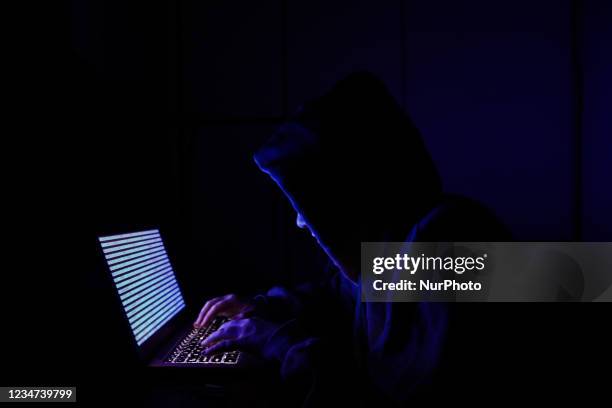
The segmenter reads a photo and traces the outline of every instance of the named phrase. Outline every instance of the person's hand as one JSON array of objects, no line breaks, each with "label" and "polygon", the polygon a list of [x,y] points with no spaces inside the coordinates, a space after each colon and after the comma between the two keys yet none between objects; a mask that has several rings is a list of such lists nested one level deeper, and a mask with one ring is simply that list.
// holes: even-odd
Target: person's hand
[{"label": "person's hand", "polygon": [[201,310],[198,317],[194,323],[194,327],[199,328],[207,326],[216,316],[222,316],[234,319],[241,319],[248,316],[254,309],[254,305],[242,300],[237,296],[233,294],[230,294],[225,296],[214,298],[205,303],[205,304]]},{"label": "person's hand", "polygon": [[223,351],[239,349],[253,352],[262,355],[263,348],[270,337],[278,329],[279,325],[256,317],[228,321],[222,325],[219,329],[201,342],[201,344],[204,348],[204,354],[208,355]]}]

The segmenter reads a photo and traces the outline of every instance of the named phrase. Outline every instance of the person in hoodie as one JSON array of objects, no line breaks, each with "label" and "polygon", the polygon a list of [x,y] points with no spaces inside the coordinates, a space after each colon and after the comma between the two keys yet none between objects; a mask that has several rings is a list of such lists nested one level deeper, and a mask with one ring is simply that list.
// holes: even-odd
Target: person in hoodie
[{"label": "person in hoodie", "polygon": [[232,318],[203,343],[208,353],[237,348],[251,351],[278,363],[289,396],[298,404],[315,406],[342,403],[401,405],[408,403],[421,386],[428,383],[439,361],[447,329],[447,305],[440,303],[365,303],[360,300],[360,242],[465,241],[506,241],[510,235],[493,214],[472,200],[443,193],[441,179],[417,129],[380,81],[369,73],[356,73],[340,81],[326,94],[305,104],[254,156],[255,162],[280,188],[296,211],[297,226],[308,229],[334,266],[329,279],[292,289],[277,287],[247,302],[232,294],[210,300],[203,307],[195,325],[204,327],[218,314]]}]

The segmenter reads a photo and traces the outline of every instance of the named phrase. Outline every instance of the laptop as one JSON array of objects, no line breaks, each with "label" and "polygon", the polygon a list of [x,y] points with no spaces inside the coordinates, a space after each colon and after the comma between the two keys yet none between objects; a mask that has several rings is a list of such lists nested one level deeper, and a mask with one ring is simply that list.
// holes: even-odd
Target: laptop
[{"label": "laptop", "polygon": [[216,330],[227,320],[223,318],[216,318],[209,326],[198,329],[192,327],[196,316],[190,316],[182,293],[159,230],[148,230],[101,236],[98,239],[103,256],[124,316],[131,332],[131,336],[141,358],[150,366],[160,367],[211,368],[226,370],[232,370],[254,365],[254,357],[243,352],[235,350],[208,356],[203,355],[200,342]]}]

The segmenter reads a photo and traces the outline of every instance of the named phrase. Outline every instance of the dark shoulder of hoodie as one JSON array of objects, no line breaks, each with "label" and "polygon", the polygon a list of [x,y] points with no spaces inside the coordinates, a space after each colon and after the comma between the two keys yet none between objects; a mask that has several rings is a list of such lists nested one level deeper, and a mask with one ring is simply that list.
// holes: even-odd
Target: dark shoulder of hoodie
[{"label": "dark shoulder of hoodie", "polygon": [[423,242],[503,242],[512,240],[512,233],[492,211],[476,201],[459,195],[445,194],[437,205],[422,218],[417,225],[417,240]]}]

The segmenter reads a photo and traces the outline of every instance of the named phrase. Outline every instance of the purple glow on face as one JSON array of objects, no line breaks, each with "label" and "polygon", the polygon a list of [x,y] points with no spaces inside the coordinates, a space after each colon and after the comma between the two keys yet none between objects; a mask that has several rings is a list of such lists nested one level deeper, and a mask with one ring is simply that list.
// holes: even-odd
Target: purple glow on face
[{"label": "purple glow on face", "polygon": [[301,229],[305,229],[309,231],[311,235],[315,240],[325,251],[329,256],[329,253],[326,248],[322,245],[318,237],[315,233],[314,231],[306,221],[302,215],[298,212],[297,215],[296,221],[296,225]]},{"label": "purple glow on face", "polygon": [[316,235],[300,213],[297,213],[296,224],[300,229],[307,229],[310,233],[313,238],[320,244],[320,243]]},{"label": "purple glow on face", "polygon": [[301,214],[294,198],[284,187],[282,182],[269,170],[261,166],[261,165],[256,158],[255,162],[259,168],[273,180],[289,200],[292,206],[296,211],[297,215],[296,222],[297,226],[302,229],[307,228],[313,237],[335,266],[343,272],[347,277],[350,276],[347,271],[342,268],[341,264],[338,260],[332,253],[328,247],[321,243],[317,235],[305,219]]},{"label": "purple glow on face", "polygon": [[341,270],[343,269],[340,264],[333,255],[331,251],[324,245],[323,245],[314,231],[309,225],[301,214],[297,211],[296,223],[297,227],[301,229],[307,229],[320,247],[321,247],[335,266]]},{"label": "purple glow on face", "polygon": [[298,227],[299,228],[303,229],[307,227],[306,223],[301,214],[298,213],[297,216],[296,220],[296,224]]}]

